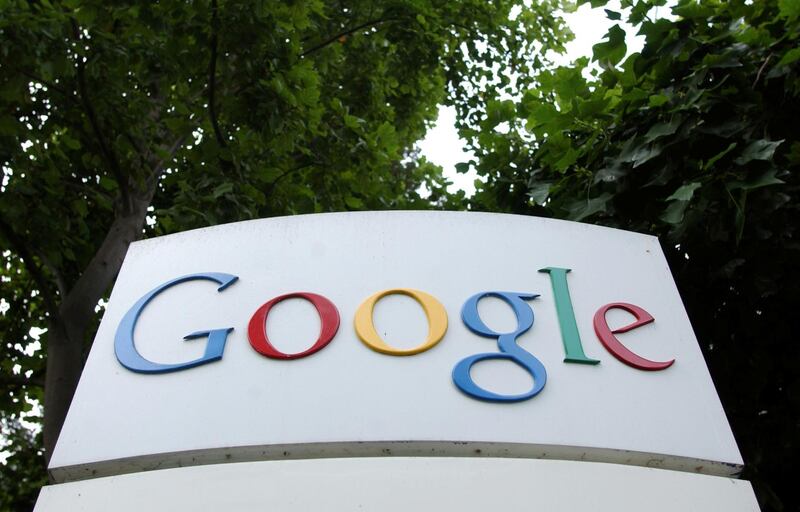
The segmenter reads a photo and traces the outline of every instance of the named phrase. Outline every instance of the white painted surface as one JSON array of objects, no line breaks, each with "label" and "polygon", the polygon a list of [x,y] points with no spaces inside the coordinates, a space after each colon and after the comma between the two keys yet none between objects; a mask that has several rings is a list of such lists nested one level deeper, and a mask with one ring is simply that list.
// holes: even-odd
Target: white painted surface
[{"label": "white painted surface", "polygon": [[612,464],[522,459],[408,458],[382,458],[329,459],[240,463],[162,470],[48,486],[42,489],[35,512],[76,511],[155,512],[236,510],[325,511],[362,510],[366,511],[451,510],[483,512],[493,510],[516,511],[558,511],[605,510],[619,512],[711,511],[742,512],[759,510],[750,482],[726,478]]},{"label": "white painted surface", "polygon": [[[742,461],[657,240],[653,237],[581,224],[518,216],[448,212],[380,212],[302,216],[231,224],[133,243],[109,302],[50,466],[56,481],[189,464],[274,458],[382,455],[387,450],[396,455],[500,455],[514,457],[550,457],[622,462],[721,474],[734,474]],[[451,370],[459,360],[476,353],[497,351],[496,341],[471,334],[460,320],[461,305],[474,293],[491,290],[541,293],[532,304],[536,317],[534,327],[517,341],[542,361],[549,374],[542,394],[517,404],[484,403],[464,395],[452,384]],[[351,323],[357,306],[375,291],[396,287],[416,288],[436,296],[448,310],[450,328],[441,343],[429,351],[410,357],[393,357],[370,351],[357,338]],[[325,295],[337,305],[343,323],[329,347],[307,358],[291,361],[270,360],[254,352],[247,340],[247,322],[256,308],[276,295],[304,290]],[[179,285],[158,296],[144,311],[135,332],[139,352],[157,362],[180,362],[201,356],[206,340],[181,341],[185,334],[207,328],[233,327],[222,361],[175,373],[145,376],[128,371],[116,361],[112,342],[119,320],[137,299],[160,284],[181,275],[208,271],[233,273],[241,279],[221,294],[211,282],[196,281]],[[601,347],[592,329],[592,315],[601,305],[618,301],[632,302],[651,312],[656,322],[620,336],[627,347],[653,360],[676,358],[676,364],[662,372],[642,372],[620,363]],[[602,361],[597,367],[563,363],[564,354],[549,276],[536,270],[548,266],[571,268],[569,284],[585,353]],[[279,348],[293,352],[312,344],[319,322],[313,309],[302,302],[281,304],[270,317],[269,330]],[[376,309],[376,322],[390,344],[415,346],[427,330],[421,310],[401,297],[390,297]],[[524,391],[530,378],[511,362],[480,363],[473,372],[478,383],[498,392]],[[480,308],[487,324],[499,330],[509,326],[514,318],[500,301],[487,300]],[[611,325],[631,321],[609,315]]]}]

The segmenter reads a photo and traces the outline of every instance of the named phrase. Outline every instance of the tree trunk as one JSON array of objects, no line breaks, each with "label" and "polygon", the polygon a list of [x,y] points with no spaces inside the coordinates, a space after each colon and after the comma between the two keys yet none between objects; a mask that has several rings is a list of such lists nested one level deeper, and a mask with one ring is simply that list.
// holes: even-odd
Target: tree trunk
[{"label": "tree trunk", "polygon": [[92,323],[98,302],[108,290],[119,271],[130,243],[141,238],[146,213],[155,191],[157,179],[152,182],[141,196],[131,197],[129,211],[117,214],[101,246],[74,286],[63,299],[57,316],[50,319],[47,337],[47,372],[45,378],[45,390],[43,433],[46,462],[49,462],[79,380],[83,364],[84,348],[90,335],[87,331]]},{"label": "tree trunk", "polygon": [[45,379],[45,388],[43,430],[45,457],[48,464],[74,392],[80,377],[83,360],[82,343],[71,341],[75,339],[83,339],[76,329],[71,329],[75,338],[70,337],[60,318],[51,318],[48,323],[47,342],[47,361]]}]

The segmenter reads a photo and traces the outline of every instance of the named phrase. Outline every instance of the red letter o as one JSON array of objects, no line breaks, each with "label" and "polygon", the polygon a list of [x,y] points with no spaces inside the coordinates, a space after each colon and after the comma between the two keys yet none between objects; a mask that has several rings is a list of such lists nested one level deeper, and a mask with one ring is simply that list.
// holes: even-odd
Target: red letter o
[{"label": "red letter o", "polygon": [[[258,308],[251,318],[248,325],[248,336],[251,346],[259,353],[270,358],[288,360],[302,358],[315,353],[323,348],[331,341],[338,331],[340,320],[338,310],[330,300],[320,295],[307,292],[296,292],[279,296],[269,301]],[[291,298],[300,298],[311,302],[319,314],[321,322],[321,327],[319,336],[315,343],[307,350],[293,354],[287,354],[279,351],[271,344],[266,331],[266,321],[271,308],[282,301]]]}]

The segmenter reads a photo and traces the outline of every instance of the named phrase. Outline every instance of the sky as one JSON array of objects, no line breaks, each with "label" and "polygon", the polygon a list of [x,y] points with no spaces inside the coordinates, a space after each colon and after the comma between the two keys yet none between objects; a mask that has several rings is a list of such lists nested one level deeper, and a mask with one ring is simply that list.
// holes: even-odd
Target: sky
[{"label": "sky", "polygon": [[[604,9],[621,11],[618,0],[612,0],[605,7],[592,9],[589,4],[583,4],[576,12],[563,14],[566,21],[576,38],[566,45],[566,53],[562,55],[553,55],[553,61],[559,65],[568,65],[576,59],[585,56],[591,57],[593,45],[602,41],[609,28],[618,23],[626,32],[626,42],[629,54],[640,51],[644,42],[642,36],[636,36],[634,28],[620,21],[614,21],[607,19]],[[445,176],[454,183],[449,187],[449,191],[464,190],[468,196],[475,192],[474,181],[477,176],[473,170],[466,174],[458,174],[455,170],[455,164],[469,160],[471,155],[465,152],[454,126],[456,115],[455,108],[441,106],[435,126],[429,130],[425,138],[419,144],[422,153],[428,160],[441,166],[444,170]],[[669,7],[663,7],[656,15],[661,16],[668,15]],[[623,20],[627,15],[623,14]]]}]

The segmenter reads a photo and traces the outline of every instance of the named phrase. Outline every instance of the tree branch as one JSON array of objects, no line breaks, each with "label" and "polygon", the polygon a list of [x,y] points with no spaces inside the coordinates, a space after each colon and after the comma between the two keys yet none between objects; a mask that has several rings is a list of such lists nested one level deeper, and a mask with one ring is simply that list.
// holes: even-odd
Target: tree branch
[{"label": "tree branch", "polygon": [[765,68],[768,64],[773,55],[774,54],[770,53],[765,60],[758,70],[757,75],[751,87],[751,88],[755,88],[760,79],[761,75]]},{"label": "tree branch", "polygon": [[309,163],[300,164],[285,171],[277,177],[271,182],[269,184],[267,189],[264,193],[265,197],[270,197],[279,182],[284,178],[288,176],[293,173],[316,164],[316,162],[307,162]]},{"label": "tree branch", "polygon": [[40,387],[44,387],[44,380],[42,377],[41,373],[37,374],[35,373],[29,378],[22,375],[0,375],[0,386],[19,388],[28,385]]},{"label": "tree branch", "polygon": [[62,274],[42,252],[36,250],[36,255],[38,258],[50,272],[53,276],[53,279],[59,292],[62,297],[66,295],[67,291],[67,286]]},{"label": "tree branch", "polygon": [[[76,65],[79,95],[85,111],[89,119],[90,125],[100,147],[102,154],[119,185],[123,209],[127,213],[131,208],[129,185],[123,174],[116,156],[112,149],[107,145],[104,137],[94,108],[89,98],[85,75],[85,64],[80,55],[78,55]],[[73,38],[76,43],[80,44],[80,29],[74,18],[70,18],[73,34]]]},{"label": "tree branch", "polygon": [[387,18],[385,19],[377,19],[368,21],[357,26],[334,35],[300,54],[300,57],[304,57],[321,49],[340,39],[342,37],[348,36],[360,30],[370,27],[393,21],[396,21],[396,18]]},{"label": "tree branch", "polygon": [[132,136],[130,132],[126,131],[124,134],[125,137],[134,149],[140,164],[143,168],[147,160],[150,156],[151,152],[144,147]]},{"label": "tree branch", "polygon": [[163,173],[165,166],[168,161],[171,161],[175,154],[183,145],[188,136],[189,135],[180,135],[166,151],[167,155],[158,161],[152,164],[152,172],[148,180],[148,187],[155,187],[159,178],[160,178]]},{"label": "tree branch", "polygon": [[78,347],[82,346],[87,327],[95,315],[94,307],[113,282],[118,273],[130,243],[141,238],[144,221],[155,190],[155,183],[148,183],[148,188],[132,197],[131,207],[127,213],[115,212],[114,218],[101,244],[67,295],[63,298],[60,309],[62,317],[69,320],[65,330],[68,342]]},{"label": "tree branch", "polygon": [[217,0],[212,0],[212,7],[211,30],[210,45],[211,55],[209,65],[209,79],[208,94],[209,96],[208,103],[210,119],[215,136],[220,147],[226,147],[226,143],[218,122],[218,115],[215,104],[215,81],[216,67],[218,48],[218,5]]}]

